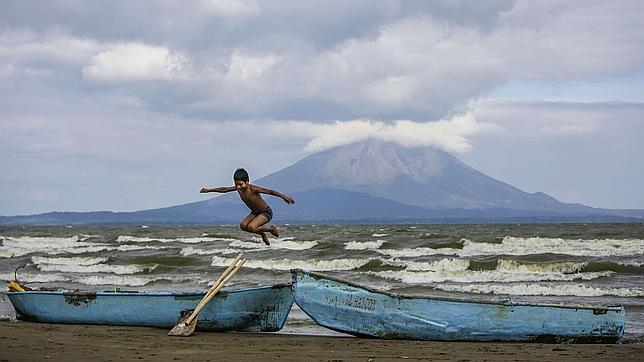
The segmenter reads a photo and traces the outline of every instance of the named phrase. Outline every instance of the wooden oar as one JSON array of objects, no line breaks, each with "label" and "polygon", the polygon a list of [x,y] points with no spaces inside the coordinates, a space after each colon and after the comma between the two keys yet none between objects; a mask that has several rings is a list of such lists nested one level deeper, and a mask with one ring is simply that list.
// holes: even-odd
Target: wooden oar
[{"label": "wooden oar", "polygon": [[171,336],[190,336],[195,330],[199,313],[205,306],[215,295],[232,277],[241,267],[245,262],[246,260],[241,258],[243,254],[240,253],[230,266],[226,269],[222,275],[200,302],[192,313],[192,314],[186,317],[184,316],[179,322],[168,334]]},{"label": "wooden oar", "polygon": [[195,310],[203,304],[207,303],[210,299],[207,297],[214,292],[216,288],[225,278],[243,257],[245,255],[241,251],[236,257],[231,264],[220,276],[216,282],[215,282],[195,308]]}]

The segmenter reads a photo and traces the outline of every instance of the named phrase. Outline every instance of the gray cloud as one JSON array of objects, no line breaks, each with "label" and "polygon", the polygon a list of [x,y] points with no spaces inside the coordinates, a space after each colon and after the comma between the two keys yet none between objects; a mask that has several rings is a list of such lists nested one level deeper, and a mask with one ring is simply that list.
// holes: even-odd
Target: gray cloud
[{"label": "gray cloud", "polygon": [[[190,3],[162,2],[125,2],[121,3],[87,2],[20,3],[10,4],[3,16],[5,22],[2,59],[17,68],[40,66],[47,70],[66,65],[71,76],[83,74],[87,84],[80,85],[60,79],[57,87],[87,87],[138,97],[150,109],[163,108],[178,114],[222,119],[275,118],[334,120],[342,118],[405,119],[425,120],[439,119],[450,113],[461,112],[469,100],[512,79],[582,79],[586,77],[620,75],[637,70],[644,61],[644,37],[637,29],[643,10],[635,3],[582,2],[584,4],[551,2],[496,2],[483,5],[479,2],[351,2],[347,4],[284,2],[277,6],[267,2],[237,1],[216,2],[201,1]],[[111,82],[107,90],[101,80]],[[159,59],[148,58],[153,51]],[[181,78],[175,71],[181,66]]]},{"label": "gray cloud", "polygon": [[[356,139],[346,135],[357,130],[405,144],[433,144],[461,154],[469,163],[528,190],[543,190],[568,201],[583,201],[600,206],[640,205],[644,202],[625,193],[597,197],[598,191],[610,187],[610,178],[589,171],[588,155],[606,170],[623,173],[624,188],[639,189],[630,180],[643,176],[628,166],[642,150],[633,137],[641,134],[639,106],[622,103],[488,103],[487,95],[507,83],[588,81],[624,77],[641,72],[644,61],[644,34],[639,30],[644,8],[638,1],[536,1],[288,1],[278,2],[242,0],[177,2],[173,1],[27,1],[3,3],[0,18],[0,160],[2,190],[0,214],[65,209],[97,209],[131,210],[194,200],[193,188],[204,186],[194,180],[229,181],[228,170],[244,164],[260,176],[293,162],[309,152]],[[586,180],[577,179],[567,171],[577,168],[586,171]],[[568,176],[570,182],[545,176],[552,174]],[[44,179],[52,184],[45,192],[39,185]],[[74,189],[98,196],[84,199]],[[540,172],[525,173],[526,163]],[[562,162],[555,167],[548,160],[551,156]],[[454,123],[460,116],[471,120],[467,123]],[[586,151],[578,156],[571,145]]]}]

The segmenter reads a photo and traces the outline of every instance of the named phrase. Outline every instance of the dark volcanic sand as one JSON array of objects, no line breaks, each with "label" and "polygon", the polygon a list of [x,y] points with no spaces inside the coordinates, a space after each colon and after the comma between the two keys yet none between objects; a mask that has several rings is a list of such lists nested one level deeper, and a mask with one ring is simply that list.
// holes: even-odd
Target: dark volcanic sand
[{"label": "dark volcanic sand", "polygon": [[397,360],[512,361],[536,360],[543,361],[578,361],[585,360],[608,361],[642,361],[644,354],[644,344],[636,343],[609,345],[567,345],[545,344],[434,342],[406,341],[264,333],[213,333],[197,332],[191,337],[167,337],[168,330],[140,327],[50,324],[0,321],[0,361],[96,361],[119,360],[208,361],[237,360],[260,361],[270,360],[291,361],[382,361]]}]

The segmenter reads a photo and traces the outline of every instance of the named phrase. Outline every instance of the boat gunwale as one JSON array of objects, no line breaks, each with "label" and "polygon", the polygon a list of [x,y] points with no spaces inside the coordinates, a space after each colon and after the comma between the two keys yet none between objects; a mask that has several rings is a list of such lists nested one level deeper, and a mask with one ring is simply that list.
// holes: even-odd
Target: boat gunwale
[{"label": "boat gunwale", "polygon": [[[100,291],[78,290],[69,291],[59,290],[55,291],[29,290],[30,291],[16,292],[9,291],[2,293],[8,296],[29,295],[85,295],[90,294],[98,296],[142,296],[159,297],[182,296],[193,296],[204,295],[206,291],[130,291],[118,291],[114,292],[110,291]],[[223,289],[220,291],[229,294],[268,289],[273,289],[292,288],[292,283],[288,282],[289,283],[281,283],[256,287],[249,287],[229,290]]]},{"label": "boat gunwale", "polygon": [[[511,303],[504,301],[486,301],[470,300],[462,298],[453,298],[442,296],[434,296],[407,294],[402,294],[394,293],[355,283],[341,278],[318,272],[297,268],[299,269],[291,269],[291,272],[294,277],[298,274],[306,274],[318,279],[327,279],[332,281],[346,284],[353,287],[365,290],[372,293],[381,294],[394,298],[403,299],[415,299],[434,300],[451,302],[466,303],[499,305],[511,307],[517,306],[561,308],[576,309],[586,309],[596,311],[612,311],[624,313],[624,308],[622,305],[612,306],[601,306],[566,304],[539,304],[518,302],[513,299]],[[294,278],[293,287],[295,288],[297,283]]]}]

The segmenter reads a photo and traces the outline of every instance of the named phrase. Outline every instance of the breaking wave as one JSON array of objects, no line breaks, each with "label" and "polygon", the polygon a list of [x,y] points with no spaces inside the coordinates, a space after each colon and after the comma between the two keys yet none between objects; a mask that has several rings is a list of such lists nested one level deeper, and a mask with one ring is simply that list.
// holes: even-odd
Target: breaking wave
[{"label": "breaking wave", "polygon": [[31,259],[34,264],[42,264],[65,265],[73,265],[86,266],[99,264],[108,261],[107,257],[48,257],[32,257]]},{"label": "breaking wave", "polygon": [[84,241],[92,237],[87,235],[76,235],[71,237],[31,237],[27,236],[15,237],[8,237],[4,236],[0,237],[0,241],[2,241],[2,246],[0,246],[0,257],[9,258],[22,256],[40,252],[52,255],[66,253],[80,254],[108,250],[109,246],[106,244],[95,243]]},{"label": "breaking wave", "polygon": [[591,297],[604,296],[631,297],[644,297],[644,290],[637,288],[621,288],[599,287],[593,287],[581,284],[523,284],[439,284],[432,286],[436,289],[451,292],[461,292],[479,294],[521,295],[530,296],[587,296]]},{"label": "breaking wave", "polygon": [[515,261],[499,259],[495,270],[469,270],[470,261],[466,259],[448,258],[431,262],[419,262],[399,260],[388,260],[384,263],[405,267],[405,270],[392,271],[392,270],[373,272],[367,273],[386,279],[392,279],[411,284],[442,283],[446,282],[469,283],[498,282],[558,281],[591,280],[611,275],[614,271],[582,272],[587,263],[562,262],[558,263],[541,263],[521,264]]},{"label": "breaking wave", "polygon": [[228,246],[235,247],[245,249],[265,249],[272,248],[294,250],[305,250],[310,249],[317,245],[318,245],[318,241],[296,241],[291,238],[279,238],[270,240],[271,245],[269,246],[265,245],[259,238],[254,238],[257,242],[248,242],[237,240],[232,241]]},{"label": "breaking wave", "polygon": [[380,259],[384,264],[401,267],[404,267],[408,271],[435,271],[458,272],[466,271],[470,265],[470,261],[467,259],[446,258],[440,260],[428,262],[419,262],[407,260],[393,259]]},{"label": "breaking wave", "polygon": [[96,275],[79,278],[76,278],[74,281],[82,284],[96,286],[104,285],[125,286],[142,286],[159,280],[151,277],[131,276],[107,275]]},{"label": "breaking wave", "polygon": [[120,243],[132,242],[136,243],[151,242],[158,242],[165,243],[176,242],[180,243],[193,244],[205,242],[214,242],[218,241],[225,242],[236,241],[237,239],[230,238],[212,237],[193,237],[171,238],[145,237],[139,237],[127,235],[122,235],[117,237],[116,241]]},{"label": "breaking wave", "polygon": [[180,253],[182,256],[199,255],[209,255],[216,254],[218,250],[207,250],[196,248],[189,246],[181,249]]},{"label": "breaking wave", "polygon": [[42,271],[49,271],[69,273],[107,273],[121,275],[137,274],[138,273],[149,272],[157,268],[159,264],[147,265],[112,265],[106,264],[84,265],[53,264],[52,264],[38,264],[37,267]]},{"label": "breaking wave", "polygon": [[387,241],[385,240],[377,240],[375,241],[370,241],[364,242],[352,241],[345,243],[345,249],[350,250],[374,250],[379,248]]},{"label": "breaking wave", "polygon": [[[312,259],[308,260],[274,259],[268,259],[264,260],[248,260],[243,266],[256,269],[275,270],[285,271],[296,268],[320,271],[336,271],[357,269],[367,264],[370,260],[366,259],[343,259],[321,260]],[[232,263],[233,258],[226,258],[213,256],[211,266],[226,267]]]},{"label": "breaking wave", "polygon": [[557,254],[577,256],[602,257],[619,256],[635,256],[644,255],[644,240],[636,239],[625,239],[621,240],[611,239],[595,239],[589,240],[533,237],[525,238],[506,236],[501,243],[474,242],[466,239],[461,240],[463,245],[462,249],[450,248],[431,248],[425,247],[397,249],[381,249],[375,250],[379,253],[393,257],[416,257],[436,255],[452,255],[462,257],[504,255],[513,255],[517,256],[524,255]]}]

